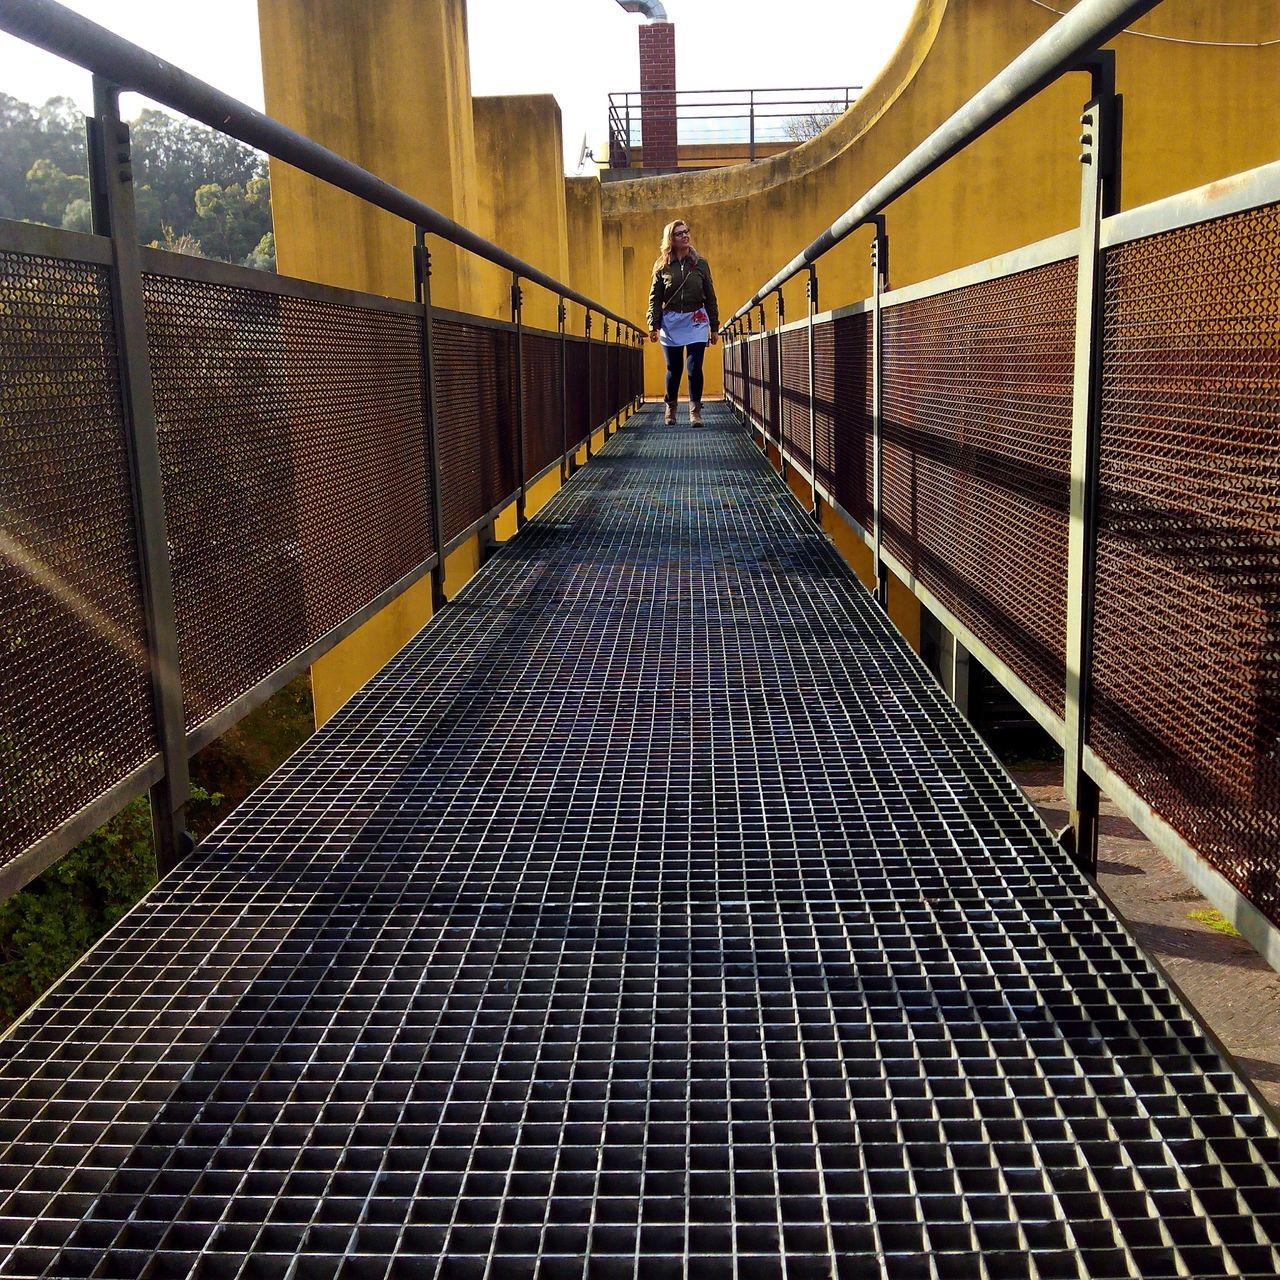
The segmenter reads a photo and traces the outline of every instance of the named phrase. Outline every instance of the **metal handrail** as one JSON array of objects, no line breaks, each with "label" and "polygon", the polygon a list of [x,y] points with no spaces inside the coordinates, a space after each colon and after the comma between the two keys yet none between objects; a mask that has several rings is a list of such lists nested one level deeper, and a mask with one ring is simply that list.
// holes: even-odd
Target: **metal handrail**
[{"label": "metal handrail", "polygon": [[1084,0],[1050,28],[859,199],[731,316],[725,328],[737,321],[859,227],[864,226],[933,171],[1064,74],[1078,69],[1081,59],[1099,48],[1126,26],[1156,6],[1161,0]]},{"label": "metal handrail", "polygon": [[112,81],[120,89],[140,93],[354,195],[562,297],[641,334],[637,325],[566,285],[340,155],[52,0],[0,0],[0,29]]},{"label": "metal handrail", "polygon": [[[675,97],[679,100],[701,96],[712,97],[729,94],[799,93],[812,94],[848,94],[860,91],[861,86],[840,85],[836,86],[810,86],[754,88],[737,88],[690,90],[666,89],[654,88],[609,92],[608,96],[611,103],[617,99],[626,100],[647,96]],[[811,101],[797,98],[779,101],[793,101],[798,105],[823,105],[823,101],[818,99]],[[722,104],[717,101],[705,105],[733,105],[732,101]],[[777,105],[766,101],[765,105]],[[750,99],[741,99],[744,103]]]},{"label": "metal handrail", "polygon": [[[655,101],[674,112],[677,126],[746,122],[743,138],[725,137],[705,138],[681,137],[679,145],[704,148],[748,146],[748,162],[757,159],[757,142],[772,149],[797,147],[804,138],[779,136],[757,137],[756,121],[778,121],[811,113],[846,112],[861,92],[862,86],[837,86],[705,89],[688,90],[648,88],[609,92],[608,108],[610,163],[632,168],[633,124],[640,122]],[[741,156],[728,152],[723,156],[703,153],[698,157],[705,165],[683,167],[715,167],[743,162]],[[765,129],[777,134],[777,128],[766,124]],[[640,164],[638,168],[653,168],[653,164]]]}]

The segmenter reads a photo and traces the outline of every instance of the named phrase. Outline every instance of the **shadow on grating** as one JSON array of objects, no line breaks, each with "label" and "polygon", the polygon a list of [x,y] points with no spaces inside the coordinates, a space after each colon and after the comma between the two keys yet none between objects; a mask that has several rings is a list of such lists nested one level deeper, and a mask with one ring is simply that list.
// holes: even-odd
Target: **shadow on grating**
[{"label": "shadow on grating", "polygon": [[1031,809],[723,410],[705,431],[660,428],[651,408],[618,435],[429,627],[135,911],[3,1042],[0,1169],[3,1276],[371,1278],[638,1277],[1275,1277],[1280,1233],[1280,1145],[1273,1129],[1122,929],[1059,854]]}]

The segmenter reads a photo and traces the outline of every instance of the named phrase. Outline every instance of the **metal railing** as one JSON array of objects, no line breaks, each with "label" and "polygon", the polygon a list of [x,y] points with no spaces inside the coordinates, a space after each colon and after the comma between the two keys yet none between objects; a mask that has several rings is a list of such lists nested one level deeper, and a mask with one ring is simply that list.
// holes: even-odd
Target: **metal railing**
[{"label": "metal railing", "polygon": [[[725,350],[727,396],[786,470],[794,468],[811,487],[815,517],[825,502],[850,522],[868,546],[882,604],[892,573],[954,636],[957,662],[973,653],[1061,745],[1071,822],[1062,843],[1088,869],[1096,867],[1099,789],[1110,796],[1275,965],[1280,966],[1280,508],[1270,499],[1280,478],[1280,349],[1273,304],[1280,287],[1280,162],[1123,214],[1115,209],[1118,174],[1113,60],[1095,49],[1154,3],[1084,0],[734,313]],[[903,290],[888,288],[886,205],[1052,80],[1073,69],[1090,71],[1094,93],[1082,112],[1080,228]],[[870,296],[819,315],[816,261],[857,226],[874,226]],[[788,325],[781,311],[781,285],[808,271],[807,316]],[[777,295],[778,323],[767,330],[763,302]]]},{"label": "metal railing", "polygon": [[678,150],[676,160],[680,168],[711,168],[749,162],[789,150],[816,134],[846,111],[861,91],[861,86],[712,90],[636,90],[609,93],[609,167],[641,170],[672,167],[645,147],[644,131],[647,120],[659,119],[674,127],[672,137]]},{"label": "metal railing", "polygon": [[[566,479],[582,447],[590,458],[594,432],[611,432],[642,395],[643,332],[620,316],[319,145],[48,0],[2,0],[0,27],[94,72],[95,112],[88,122],[95,235],[0,221],[0,358],[4,428],[0,435],[0,584],[5,660],[0,713],[0,894],[16,890],[133,798],[150,789],[161,872],[187,849],[188,758],[428,574],[436,607],[444,603],[445,557],[513,504],[522,523],[527,489],[557,467]],[[138,246],[128,131],[117,110],[120,91],[136,90],[406,219],[417,297],[404,302]],[[510,319],[500,321],[447,311],[431,303],[429,235],[437,236],[511,272]],[[525,325],[522,290],[533,284],[559,296],[556,331]],[[568,334],[566,301],[584,308],[584,334]]]}]

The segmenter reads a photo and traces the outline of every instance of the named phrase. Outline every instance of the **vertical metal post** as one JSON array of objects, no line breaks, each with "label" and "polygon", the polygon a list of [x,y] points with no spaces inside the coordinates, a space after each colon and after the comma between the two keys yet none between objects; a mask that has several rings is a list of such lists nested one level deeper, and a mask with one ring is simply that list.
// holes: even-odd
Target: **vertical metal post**
[{"label": "vertical metal post", "polygon": [[513,271],[511,289],[511,309],[515,332],[516,433],[519,476],[519,485],[516,502],[516,525],[518,530],[525,523],[526,489],[527,480],[525,438],[522,296],[519,273]]},{"label": "vertical metal post", "polygon": [[816,393],[814,327],[818,298],[818,285],[816,269],[811,263],[808,268],[808,277],[806,290],[808,323],[807,340],[809,399],[809,446],[812,499],[811,515],[820,524],[821,518],[816,449]]},{"label": "vertical metal post", "polygon": [[883,423],[883,352],[882,295],[887,287],[887,270],[888,248],[883,215],[875,218],[876,232],[871,255],[873,274],[873,370],[873,491],[875,596],[883,608],[888,608],[888,572],[882,558],[884,514],[883,505],[884,456]]},{"label": "vertical metal post", "polygon": [[771,407],[771,417],[776,415],[779,434],[778,441],[780,472],[785,480],[788,475],[788,467],[782,393],[783,376],[782,357],[783,339],[781,329],[785,322],[785,308],[782,290],[780,286],[776,292],[776,319],[778,331],[774,345],[775,355],[775,363],[771,373],[771,381],[774,391]]},{"label": "vertical metal post", "polygon": [[[762,372],[762,382],[766,381],[768,376],[766,364],[767,350],[767,339],[765,310],[763,300],[759,305],[759,322],[761,335],[759,340],[760,356],[760,364]],[[761,419],[760,423],[761,447],[767,458],[768,448],[768,416],[765,399],[765,385],[761,386]]]},{"label": "vertical metal post", "polygon": [[439,459],[439,436],[433,342],[433,325],[430,282],[431,261],[423,229],[419,227],[415,229],[414,265],[416,297],[422,311],[422,371],[428,454],[428,479],[432,507],[433,537],[438,559],[431,575],[432,606],[435,613],[445,605],[444,526]]},{"label": "vertical metal post", "polygon": [[[610,318],[605,317],[602,323],[605,359],[604,361],[605,373],[606,400],[608,395],[609,385],[608,369],[610,334]],[[606,443],[610,435],[610,429],[614,414],[609,411],[609,407],[606,403],[606,414],[604,422],[604,439]]]},{"label": "vertical metal post", "polygon": [[562,297],[557,303],[557,324],[559,339],[561,391],[561,431],[562,445],[561,468],[561,484],[566,483],[570,474],[568,439],[568,380],[566,324],[566,305]]},{"label": "vertical metal post", "polygon": [[754,89],[750,89],[749,94],[749,161],[754,161],[756,157],[755,152],[755,125],[754,102]]},{"label": "vertical metal post", "polygon": [[119,88],[99,76],[93,76],[94,118],[88,122],[94,230],[112,240],[114,261],[111,292],[134,509],[155,725],[165,775],[149,791],[158,875],[164,876],[194,846],[186,827],[185,809],[190,793],[184,705],[157,424],[147,338],[128,126],[119,118]]},{"label": "vertical metal post", "polygon": [[950,652],[951,667],[950,674],[950,691],[953,702],[962,715],[967,718],[969,714],[970,655],[960,640],[953,635],[951,639]]},{"label": "vertical metal post", "polygon": [[1087,874],[1096,875],[1099,797],[1097,784],[1085,773],[1083,755],[1089,712],[1092,616],[1095,577],[1100,400],[1103,326],[1101,219],[1116,206],[1118,177],[1117,110],[1113,56],[1091,59],[1094,95],[1081,116],[1082,176],[1073,401],[1070,503],[1069,514],[1064,758],[1064,789],[1070,824],[1059,837],[1070,855]]},{"label": "vertical metal post", "polygon": [[591,333],[591,312],[588,308],[585,317],[586,352],[586,394],[588,429],[586,436],[586,458],[588,462],[592,457],[592,438],[594,431],[592,400],[592,356]]}]

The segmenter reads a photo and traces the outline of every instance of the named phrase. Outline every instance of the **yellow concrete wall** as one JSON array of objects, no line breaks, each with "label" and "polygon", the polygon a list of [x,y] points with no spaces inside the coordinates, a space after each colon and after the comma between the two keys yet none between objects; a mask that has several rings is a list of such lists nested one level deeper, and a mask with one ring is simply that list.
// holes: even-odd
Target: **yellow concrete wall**
[{"label": "yellow concrete wall", "polygon": [[[588,298],[602,299],[605,287],[603,219],[601,210],[602,190],[598,177],[568,177],[564,179],[568,244],[568,285]],[[583,333],[583,313],[580,307],[570,304],[568,321],[571,333]]]},{"label": "yellow concrete wall", "polygon": [[[569,260],[565,183],[562,176],[563,155],[561,115],[556,100],[547,94],[474,98],[473,109],[476,153],[479,172],[485,177],[479,186],[482,214],[495,243],[557,279],[568,282]],[[536,328],[556,329],[557,296],[527,281],[523,286],[525,323]],[[492,314],[508,319],[510,309],[506,297]],[[504,287],[509,290],[510,276],[504,273]]]},{"label": "yellow concrete wall", "polygon": [[[259,0],[259,17],[266,112],[463,224],[480,231],[464,0],[380,0],[376,6],[354,5],[348,0]],[[278,268],[282,273],[398,297],[413,297],[411,226],[277,161],[270,162]],[[433,292],[440,305],[472,310],[472,266],[453,246],[432,241]]]},{"label": "yellow concrete wall", "polygon": [[[347,0],[260,0],[259,15],[267,112],[615,311],[625,311],[620,228],[612,231],[607,269],[598,179],[563,180],[560,111],[548,95],[471,99],[465,0],[383,0],[364,6]],[[274,216],[279,271],[330,284],[403,298],[413,297],[413,227],[279,163],[271,162]],[[324,722],[431,618],[430,584],[423,580],[314,664],[312,682],[317,724]],[[511,273],[431,237],[433,299],[438,305],[479,315],[509,317]],[[480,543],[474,537],[446,559],[445,594],[455,594],[480,566]],[[537,328],[555,329],[557,299],[537,286],[525,283],[525,322]],[[527,507],[532,513],[559,487],[556,472],[529,493]],[[501,513],[494,528],[499,539],[514,531],[514,512]],[[582,332],[582,309],[570,308],[571,332]]]},{"label": "yellow concrete wall", "polygon": [[600,300],[613,311],[643,327],[643,308],[637,313],[629,307],[624,285],[622,227],[615,222],[607,222],[603,225],[604,287]]},{"label": "yellow concrete wall", "polygon": [[631,246],[623,246],[621,253],[623,302],[620,313],[633,321],[642,330],[645,326],[644,316],[647,302],[646,280],[638,279],[635,248]]},{"label": "yellow concrete wall", "polygon": [[[604,188],[604,216],[622,226],[624,246],[635,247],[638,262],[651,263],[662,226],[676,216],[686,218],[713,267],[722,316],[726,317],[1052,23],[1056,15],[1028,0],[920,0],[908,30],[888,65],[848,112],[816,138],[778,158],[736,168],[611,183]],[[1079,218],[1078,113],[1089,91],[1086,75],[1068,76],[893,205],[888,214],[893,285],[905,285],[1063,231]],[[1125,96],[1123,204],[1129,208],[1277,158],[1274,122],[1280,102],[1280,48],[1211,47],[1123,34],[1116,39],[1118,84]],[[1237,0],[1221,5],[1194,0],[1167,0],[1134,30],[1187,40],[1249,43],[1274,38],[1278,6],[1271,0]],[[869,291],[869,232],[857,232],[818,264],[823,308],[865,297]],[[804,281],[800,276],[785,289],[788,316],[804,313]],[[662,363],[653,352],[647,364],[647,391],[660,395]],[[708,396],[722,386],[719,358],[708,353]]]}]

